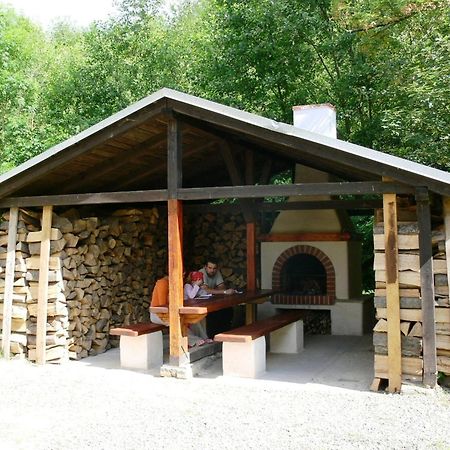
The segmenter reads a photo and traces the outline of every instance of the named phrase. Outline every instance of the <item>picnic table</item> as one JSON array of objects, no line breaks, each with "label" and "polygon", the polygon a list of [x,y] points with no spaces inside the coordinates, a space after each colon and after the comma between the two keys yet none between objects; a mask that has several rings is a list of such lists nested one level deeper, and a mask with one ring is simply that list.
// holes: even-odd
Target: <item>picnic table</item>
[{"label": "picnic table", "polygon": [[[255,290],[247,291],[230,295],[218,294],[212,295],[206,298],[197,298],[185,300],[183,306],[178,309],[184,326],[199,322],[210,313],[223,309],[239,305],[247,305],[246,312],[246,323],[251,323],[254,319],[253,305],[267,301],[271,295],[275,294],[277,291],[269,289],[259,289]],[[156,314],[164,321],[169,322],[169,305],[149,308],[151,312]]]}]

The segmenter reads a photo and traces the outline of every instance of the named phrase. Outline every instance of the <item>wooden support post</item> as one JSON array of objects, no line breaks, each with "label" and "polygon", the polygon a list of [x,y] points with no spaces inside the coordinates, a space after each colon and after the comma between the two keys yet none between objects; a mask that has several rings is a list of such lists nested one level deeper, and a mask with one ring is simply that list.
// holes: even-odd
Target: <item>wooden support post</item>
[{"label": "wooden support post", "polygon": [[446,254],[447,276],[448,285],[450,290],[450,197],[443,197],[443,203],[445,234],[445,250]]},{"label": "wooden support post", "polygon": [[11,328],[12,314],[13,292],[14,277],[15,269],[17,229],[18,219],[18,207],[10,208],[8,233],[7,254],[5,276],[5,288],[3,304],[2,342],[2,352],[4,357],[8,359],[10,358],[10,350]]},{"label": "wooden support post", "polygon": [[423,328],[423,382],[426,386],[435,387],[437,382],[437,365],[436,342],[435,317],[434,282],[432,258],[431,217],[428,188],[417,187],[416,191],[417,213],[418,218],[419,236],[420,277],[421,289]]},{"label": "wooden support post", "polygon": [[401,388],[402,373],[401,362],[401,346],[400,313],[399,278],[398,271],[398,240],[397,217],[397,203],[396,194],[383,194],[383,201],[384,224],[385,244],[386,288],[387,320],[388,350],[388,375],[389,379],[388,388],[389,392],[400,392]]},{"label": "wooden support post", "polygon": [[181,365],[189,361],[187,337],[183,336],[183,332],[181,320],[179,312],[179,308],[183,306],[183,278],[182,255],[182,205],[180,201],[173,199],[168,201],[168,244],[169,266],[169,303],[170,347],[170,365]]},{"label": "wooden support post", "polygon": [[176,119],[170,118],[168,125],[168,149],[167,157],[168,179],[168,257],[169,279],[169,316],[170,360],[170,364],[174,366],[182,366],[189,361],[188,345],[186,331],[183,326],[179,312],[179,308],[183,306],[183,223],[182,202],[177,199],[177,191],[182,185],[182,148],[181,125]]},{"label": "wooden support post", "polygon": [[[246,235],[247,255],[247,290],[251,291],[256,289],[256,227],[254,222],[250,222],[252,223],[247,223],[246,227],[247,231]],[[250,304],[246,304],[246,324],[253,323],[256,319],[256,305]]]},{"label": "wooden support post", "polygon": [[39,275],[38,294],[37,320],[36,343],[36,364],[45,364],[46,360],[46,334],[47,314],[48,292],[48,280],[49,268],[50,246],[52,215],[52,206],[44,206],[43,211],[41,224],[42,230],[42,235],[40,253]]}]

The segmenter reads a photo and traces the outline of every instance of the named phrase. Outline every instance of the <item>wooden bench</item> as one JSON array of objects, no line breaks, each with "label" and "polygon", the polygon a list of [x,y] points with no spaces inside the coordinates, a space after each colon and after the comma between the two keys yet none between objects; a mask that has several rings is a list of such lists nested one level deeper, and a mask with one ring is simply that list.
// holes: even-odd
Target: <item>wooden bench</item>
[{"label": "wooden bench", "polygon": [[127,325],[111,329],[109,333],[114,336],[120,336],[120,363],[122,368],[142,369],[147,370],[153,367],[160,367],[163,363],[163,345],[162,330],[168,327],[162,325],[150,323],[142,323]]},{"label": "wooden bench", "polygon": [[292,310],[272,317],[219,334],[214,337],[214,341],[223,342],[222,354],[223,372],[226,375],[254,378],[266,371],[266,335],[270,334],[270,350],[274,353],[297,353],[303,350],[303,319],[306,311]]}]

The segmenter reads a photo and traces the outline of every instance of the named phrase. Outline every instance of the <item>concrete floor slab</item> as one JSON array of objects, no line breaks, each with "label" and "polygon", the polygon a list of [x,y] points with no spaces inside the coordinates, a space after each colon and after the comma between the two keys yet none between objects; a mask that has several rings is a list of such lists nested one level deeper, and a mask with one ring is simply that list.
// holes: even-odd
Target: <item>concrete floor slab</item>
[{"label": "concrete floor slab", "polygon": [[[372,335],[358,336],[345,336],[317,335],[315,336],[305,336],[305,346],[304,351],[298,354],[267,354],[267,366],[266,371],[259,379],[303,384],[308,383],[325,385],[355,390],[368,391],[373,379],[373,356]],[[194,376],[205,378],[222,378],[222,365],[221,352],[214,355],[203,357],[192,363]],[[128,370],[120,368],[119,349],[112,349],[107,352],[72,363],[96,366],[107,369]],[[206,346],[193,350],[193,359],[196,359],[195,354],[204,355],[220,349],[216,342],[210,348]],[[143,372],[153,376],[159,376],[159,372],[156,368]],[[164,356],[167,361],[167,349]]]}]

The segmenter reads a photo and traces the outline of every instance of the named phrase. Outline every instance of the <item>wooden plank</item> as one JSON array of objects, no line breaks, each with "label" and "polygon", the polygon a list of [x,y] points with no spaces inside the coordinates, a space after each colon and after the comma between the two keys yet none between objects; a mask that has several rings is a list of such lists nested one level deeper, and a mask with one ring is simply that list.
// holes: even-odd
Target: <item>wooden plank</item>
[{"label": "wooden plank", "polygon": [[3,355],[6,359],[10,358],[11,329],[12,325],[12,310],[14,283],[15,254],[17,234],[18,214],[18,207],[14,207],[10,209],[8,229],[7,254],[5,273],[5,283],[3,303],[2,336],[2,351]]},{"label": "wooden plank", "polygon": [[[419,249],[419,239],[418,235],[406,235],[398,234],[398,250],[414,250]],[[384,249],[384,244],[385,238],[384,234],[374,234],[374,249],[379,251]]]},{"label": "wooden plank", "polygon": [[43,206],[42,223],[42,237],[40,253],[39,280],[38,305],[37,318],[36,345],[36,364],[45,364],[46,360],[46,335],[47,313],[48,291],[48,276],[49,270],[50,248],[52,213],[52,206]]},{"label": "wooden plank", "polygon": [[[423,380],[422,379],[423,363],[422,359],[413,357],[402,357],[401,360],[401,371],[404,379],[409,379],[419,381]],[[375,377],[384,378],[388,378],[389,365],[389,361],[388,356],[375,354],[374,357],[374,365]]]},{"label": "wooden plank", "polygon": [[424,376],[423,380],[424,384],[431,387],[435,387],[437,383],[437,363],[436,346],[434,284],[432,257],[431,226],[431,217],[429,195],[427,188],[416,188],[417,215],[419,228],[420,258],[420,262],[421,268],[420,272],[422,305],[423,319],[422,323],[423,331],[423,356]]},{"label": "wooden plank", "polygon": [[[182,200],[193,200],[227,198],[258,198],[274,196],[306,195],[310,196],[327,195],[343,195],[347,194],[362,195],[368,193],[380,193],[384,190],[391,190],[402,192],[406,190],[403,185],[399,185],[397,190],[393,184],[390,188],[385,187],[381,188],[378,182],[344,182],[340,183],[311,183],[284,185],[267,185],[212,187],[208,189],[200,188],[179,188],[177,197]],[[166,201],[168,197],[168,191],[164,189],[148,190],[76,194],[23,197],[12,197],[0,199],[0,207],[22,207],[41,206],[45,204],[51,204],[55,206],[64,205],[104,204],[125,203],[142,203],[160,201]]]},{"label": "wooden plank", "polygon": [[408,193],[412,193],[412,188],[405,185],[393,183],[371,182],[332,182],[330,183],[301,183],[281,185],[268,185],[211,187],[206,190],[203,188],[186,188],[180,189],[178,198],[182,200],[216,199],[221,198],[255,198],[298,195],[297,196],[347,195],[382,194],[385,192]]},{"label": "wooden plank", "polygon": [[118,192],[90,193],[84,194],[51,195],[47,196],[19,197],[13,197],[0,199],[0,207],[22,207],[41,206],[47,204],[51,204],[55,206],[68,205],[110,204],[121,203],[142,203],[162,201],[167,201],[168,192],[165,188],[158,190],[153,190]]},{"label": "wooden plank", "polygon": [[398,274],[398,246],[397,223],[397,202],[395,194],[383,194],[383,201],[384,228],[385,242],[386,291],[388,335],[388,388],[389,392],[400,392],[401,388],[401,356],[400,311],[399,281]]},{"label": "wooden plank", "polygon": [[273,331],[277,330],[289,324],[304,318],[307,312],[303,310],[292,310],[272,317],[225,332],[219,334],[214,337],[214,340],[218,342],[247,342],[268,334]]},{"label": "wooden plank", "polygon": [[437,334],[436,337],[436,348],[440,349],[449,350],[450,350],[450,336],[448,335]]},{"label": "wooden plank", "polygon": [[[400,316],[401,320],[404,320],[416,322],[417,321],[422,322],[422,315],[423,313],[421,309],[400,309]],[[435,307],[435,316],[436,322],[450,323],[450,308],[440,307]],[[386,308],[376,308],[376,315],[378,319],[385,318],[386,320],[387,312]]]},{"label": "wooden plank", "polygon": [[[401,320],[412,321],[418,321],[422,322],[422,310],[420,309],[400,309],[400,318]],[[379,319],[387,319],[387,314],[388,316],[387,309],[385,308],[377,308],[376,311],[376,318]]]},{"label": "wooden plank", "polygon": [[[412,270],[410,271],[420,272],[420,266],[419,255],[400,253],[398,256],[399,267],[399,271]],[[373,267],[375,271],[381,270],[384,271],[385,269],[385,258],[383,253],[375,253],[374,258],[374,262]]]},{"label": "wooden plank", "polygon": [[[321,201],[285,202],[259,202],[257,205],[257,211],[271,211],[294,210],[310,210],[333,209],[339,209],[346,210],[349,215],[357,211],[359,216],[366,209],[368,214],[373,214],[372,210],[376,207],[382,207],[382,200],[375,200],[369,201],[362,199],[360,200],[334,200],[330,201],[326,200]],[[238,213],[243,210],[240,205],[227,203],[217,204],[204,203],[200,204],[194,204],[184,205],[184,213],[211,212],[222,212]],[[384,249],[384,243],[382,248]]]},{"label": "wooden plank", "polygon": [[155,332],[160,331],[167,328],[165,325],[161,325],[153,323],[139,323],[135,324],[127,325],[110,329],[109,334],[116,336],[129,336],[134,337]]},{"label": "wooden plank", "polygon": [[182,246],[183,227],[182,204],[179,200],[171,199],[168,202],[168,243],[169,285],[169,323],[170,327],[169,331],[170,341],[170,364],[179,366],[189,362],[188,344],[186,335],[183,331],[180,317],[179,310],[183,305],[183,271]]},{"label": "wooden plank", "polygon": [[277,202],[270,202],[260,203],[258,206],[258,210],[267,211],[298,210],[310,210],[333,209],[341,209],[345,210],[356,209],[366,209],[371,210],[382,207],[382,200],[374,200],[357,199],[353,200],[325,200],[311,201]]},{"label": "wooden plank", "polygon": [[[420,273],[411,271],[399,271],[398,278],[399,285],[402,285],[402,287],[419,287],[421,284],[421,280]],[[377,270],[375,273],[375,282],[387,283],[388,276],[387,271],[381,270]]]},{"label": "wooden plank", "polygon": [[443,197],[443,212],[444,218],[445,240],[446,261],[447,273],[447,278],[449,290],[450,290],[450,197]]},{"label": "wooden plank", "polygon": [[[252,291],[256,290],[256,226],[254,222],[252,223],[247,223],[246,228],[246,232],[247,237],[246,241],[247,271],[247,289]],[[246,324],[250,324],[256,320],[256,306],[252,304],[246,304]]]},{"label": "wooden plank", "polygon": [[[39,231],[35,232],[29,232],[27,235],[26,242],[31,243],[41,242],[42,240],[42,231]],[[51,231],[50,240],[58,240],[62,238],[62,234],[60,230],[52,227]]]},{"label": "wooden plank", "polygon": [[[420,293],[419,289],[416,289],[400,288],[400,297],[406,297],[404,298],[411,297],[415,297],[420,298]],[[376,289],[375,290],[375,297],[385,297],[386,295],[386,289],[384,288],[378,288]]]}]

